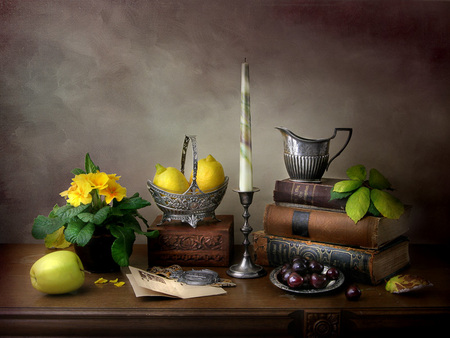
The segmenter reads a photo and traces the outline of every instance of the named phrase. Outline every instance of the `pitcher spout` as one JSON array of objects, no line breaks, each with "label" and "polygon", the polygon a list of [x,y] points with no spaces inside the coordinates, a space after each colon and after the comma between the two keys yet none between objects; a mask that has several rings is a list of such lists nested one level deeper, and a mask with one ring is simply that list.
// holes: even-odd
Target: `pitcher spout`
[{"label": "pitcher spout", "polygon": [[285,138],[290,137],[297,140],[305,140],[305,139],[297,135],[288,129],[284,127],[276,127],[274,128],[278,129]]}]

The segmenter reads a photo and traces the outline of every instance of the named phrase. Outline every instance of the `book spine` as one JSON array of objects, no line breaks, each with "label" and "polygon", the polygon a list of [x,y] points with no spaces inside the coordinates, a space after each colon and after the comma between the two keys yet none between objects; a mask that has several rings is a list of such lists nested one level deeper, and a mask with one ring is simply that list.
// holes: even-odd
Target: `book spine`
[{"label": "book spine", "polygon": [[326,184],[318,184],[302,182],[297,182],[289,180],[276,180],[275,187],[273,194],[273,200],[276,202],[283,202],[288,203],[308,205],[332,209],[345,210],[346,200],[341,199],[339,200],[330,200],[330,194],[334,186],[333,181]]},{"label": "book spine", "polygon": [[266,205],[263,220],[263,226],[266,233],[272,235],[332,243],[351,246],[359,246],[367,248],[378,248],[377,240],[378,220],[376,217],[367,216],[361,220],[356,224],[344,213],[316,209],[287,207],[273,204]]},{"label": "book spine", "polygon": [[376,281],[372,273],[373,267],[373,260],[378,251],[358,249],[334,245],[281,237],[269,235],[262,231],[257,231],[253,233],[254,241],[254,260],[256,264],[276,267],[288,262],[296,255],[300,255],[317,260],[326,265],[332,265],[344,272],[346,276],[357,282],[372,284],[376,284],[380,281]]}]

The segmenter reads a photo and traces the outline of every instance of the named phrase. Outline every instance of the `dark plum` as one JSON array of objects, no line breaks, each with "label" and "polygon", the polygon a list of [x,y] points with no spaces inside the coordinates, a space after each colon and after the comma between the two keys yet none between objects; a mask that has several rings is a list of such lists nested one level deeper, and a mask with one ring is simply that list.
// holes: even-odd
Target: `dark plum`
[{"label": "dark plum", "polygon": [[307,269],[307,265],[301,260],[297,260],[292,263],[292,270],[302,275],[303,274],[305,273]]},{"label": "dark plum", "polygon": [[362,293],[358,286],[355,284],[351,284],[346,290],[345,295],[348,300],[355,301],[359,299]]},{"label": "dark plum", "polygon": [[325,287],[327,283],[327,280],[325,275],[314,272],[314,273],[311,274],[310,281],[310,285],[311,285],[316,289],[321,289]]},{"label": "dark plum", "polygon": [[339,271],[338,269],[334,267],[330,267],[327,271],[326,273],[326,277],[330,280],[337,280],[339,277]]},{"label": "dark plum", "polygon": [[294,271],[291,269],[286,269],[281,275],[281,280],[286,283],[287,283],[287,282],[289,275]]},{"label": "dark plum", "polygon": [[303,277],[297,273],[296,272],[292,272],[289,276],[287,282],[288,286],[292,288],[296,288],[300,287],[303,283]]},{"label": "dark plum", "polygon": [[311,273],[321,273],[324,267],[323,264],[322,264],[316,260],[310,260],[308,264],[308,268]]},{"label": "dark plum", "polygon": [[291,269],[291,267],[292,267],[290,263],[285,263],[282,267],[280,271],[282,273],[284,273],[287,269]]},{"label": "dark plum", "polygon": [[303,276],[304,282],[303,280],[303,284],[305,287],[310,286],[310,284],[311,274],[307,273]]}]

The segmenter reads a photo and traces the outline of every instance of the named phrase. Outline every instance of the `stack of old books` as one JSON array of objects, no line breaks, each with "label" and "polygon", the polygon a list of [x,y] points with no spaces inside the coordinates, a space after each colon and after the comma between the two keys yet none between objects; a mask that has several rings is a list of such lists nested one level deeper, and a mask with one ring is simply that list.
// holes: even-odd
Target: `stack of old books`
[{"label": "stack of old books", "polygon": [[254,245],[255,263],[268,266],[278,266],[289,261],[297,254],[316,259],[327,265],[334,265],[343,271],[346,277],[353,281],[376,285],[409,265],[409,241],[405,234],[409,230],[408,221],[409,209],[397,220],[367,215],[355,224],[345,212],[345,206],[346,200],[330,200],[330,193],[335,183],[341,180],[323,178],[321,183],[296,182],[288,179],[276,181],[273,196],[274,202],[266,205],[263,220],[264,230],[254,231]]}]

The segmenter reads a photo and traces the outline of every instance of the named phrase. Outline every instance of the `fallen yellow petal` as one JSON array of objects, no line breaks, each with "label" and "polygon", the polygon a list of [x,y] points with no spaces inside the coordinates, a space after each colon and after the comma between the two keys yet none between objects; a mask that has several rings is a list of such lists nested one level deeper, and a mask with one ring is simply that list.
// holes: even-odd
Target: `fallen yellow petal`
[{"label": "fallen yellow petal", "polygon": [[101,277],[102,278],[100,278],[96,281],[93,283],[98,284],[103,284],[108,282],[108,280]]},{"label": "fallen yellow petal", "polygon": [[117,278],[113,280],[109,280],[110,283],[117,283],[118,282],[118,278]]},{"label": "fallen yellow petal", "polygon": [[114,284],[116,287],[121,287],[126,283],[122,281],[123,282],[118,282]]}]

